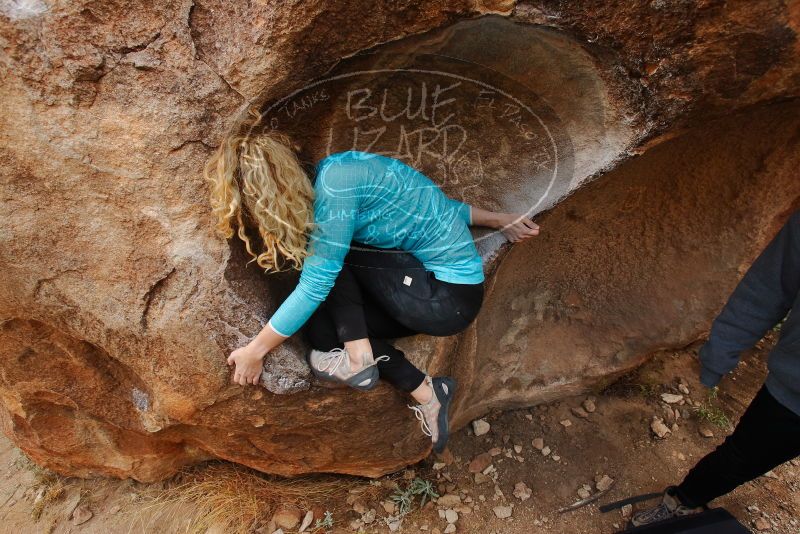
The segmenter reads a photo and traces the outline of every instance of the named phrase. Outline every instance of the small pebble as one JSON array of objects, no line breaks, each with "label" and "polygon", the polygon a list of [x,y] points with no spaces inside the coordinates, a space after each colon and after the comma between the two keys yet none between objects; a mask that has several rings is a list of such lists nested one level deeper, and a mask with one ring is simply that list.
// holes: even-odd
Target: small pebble
[{"label": "small pebble", "polygon": [[482,419],[472,421],[472,426],[475,436],[480,436],[484,435],[488,433],[490,429],[489,423]]},{"label": "small pebble", "polygon": [[513,495],[521,501],[525,501],[531,497],[532,493],[531,489],[523,482],[518,482],[514,487]]},{"label": "small pebble", "polygon": [[313,511],[309,510],[305,515],[302,521],[298,532],[304,532],[311,525],[314,515]]},{"label": "small pebble", "polygon": [[493,508],[493,511],[496,517],[500,519],[511,518],[513,510],[511,506],[498,506]]},{"label": "small pebble", "polygon": [[482,473],[476,473],[474,476],[474,482],[479,485],[491,482],[491,478],[488,476]]},{"label": "small pebble", "polygon": [[662,400],[668,404],[674,404],[679,402],[683,400],[683,395],[667,393],[663,393],[661,396]]},{"label": "small pebble", "polygon": [[671,432],[669,428],[664,423],[662,419],[657,417],[654,417],[650,425],[651,429],[655,435],[659,438],[664,439]]},{"label": "small pebble", "polygon": [[586,410],[584,408],[580,407],[575,407],[571,409],[571,412],[577,417],[585,419],[588,418],[588,414]]},{"label": "small pebble", "polygon": [[442,508],[453,508],[461,504],[462,501],[460,496],[452,493],[448,493],[439,497],[437,501],[437,505]]},{"label": "small pebble", "polygon": [[80,525],[88,521],[93,517],[93,513],[86,504],[82,504],[77,507],[72,514],[72,521],[73,525]]},{"label": "small pebble", "polygon": [[488,453],[482,453],[475,457],[470,463],[468,467],[469,472],[474,473],[483,472],[492,462],[492,456]]},{"label": "small pebble", "polygon": [[361,518],[365,525],[366,524],[370,524],[375,521],[376,517],[376,511],[373,507],[373,509],[368,510]]},{"label": "small pebble", "polygon": [[607,475],[598,475],[596,478],[595,476],[596,488],[599,491],[604,491],[609,489],[613,484],[614,480]]}]

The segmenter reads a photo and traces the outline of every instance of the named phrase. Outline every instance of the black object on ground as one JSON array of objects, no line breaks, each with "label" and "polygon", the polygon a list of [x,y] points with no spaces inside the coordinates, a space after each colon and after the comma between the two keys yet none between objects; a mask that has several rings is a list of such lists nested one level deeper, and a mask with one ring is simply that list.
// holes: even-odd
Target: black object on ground
[{"label": "black object on ground", "polygon": [[692,515],[674,518],[653,524],[621,531],[625,534],[751,534],[750,530],[744,526],[724,508],[715,508]]}]

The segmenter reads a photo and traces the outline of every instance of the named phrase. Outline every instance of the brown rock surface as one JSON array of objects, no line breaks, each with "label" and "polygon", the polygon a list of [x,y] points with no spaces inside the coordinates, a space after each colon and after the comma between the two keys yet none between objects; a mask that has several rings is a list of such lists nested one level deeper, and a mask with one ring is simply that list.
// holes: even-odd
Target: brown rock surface
[{"label": "brown rock surface", "polygon": [[[368,394],[316,387],[298,356],[305,350],[299,338],[269,360],[263,376],[268,390],[230,385],[225,356],[256,333],[292,285],[293,275],[265,276],[248,263],[240,245],[214,236],[200,169],[210,152],[250,103],[267,108],[293,92],[307,96],[310,81],[359,69],[394,69],[361,85],[330,84],[330,103],[309,108],[282,125],[299,137],[309,160],[325,153],[325,132],[337,132],[333,149],[354,146],[339,97],[354,89],[444,84],[442,76],[461,75],[453,121],[465,131],[463,167],[438,167],[453,160],[425,153],[417,163],[452,194],[489,207],[541,211],[542,236],[509,249],[491,236],[481,240],[489,274],[484,311],[468,331],[453,338],[414,337],[401,343],[413,359],[432,373],[452,373],[462,385],[453,414],[458,427],[494,408],[527,405],[589,389],[640,363],[654,349],[684,345],[700,336],[742,272],[800,199],[800,126],[797,4],[767,1],[676,4],[665,2],[514,2],[356,3],[136,2],[133,1],[0,4],[0,165],[0,247],[0,419],[4,431],[35,461],[65,474],[161,479],[187,464],[218,457],[279,474],[328,471],[377,475],[425,457],[429,448],[400,396],[385,384]],[[399,67],[435,65],[437,74],[405,78]],[[388,150],[405,137],[395,128],[375,146]],[[440,140],[445,125],[407,121]],[[490,113],[469,103],[499,103],[506,112]],[[486,13],[504,14],[472,23],[455,22]],[[338,60],[390,40],[371,54]],[[441,60],[453,54],[479,67]],[[524,140],[514,126],[531,125]],[[487,99],[483,84],[503,98]]]}]

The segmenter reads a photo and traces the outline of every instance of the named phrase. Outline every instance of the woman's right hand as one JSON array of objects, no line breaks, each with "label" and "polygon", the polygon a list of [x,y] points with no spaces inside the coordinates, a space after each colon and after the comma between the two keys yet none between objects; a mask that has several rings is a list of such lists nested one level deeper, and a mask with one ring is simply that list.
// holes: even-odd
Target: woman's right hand
[{"label": "woman's right hand", "polygon": [[260,378],[263,367],[263,361],[267,353],[279,346],[287,337],[277,333],[268,322],[261,330],[258,335],[245,346],[233,351],[227,359],[227,365],[235,365],[233,382],[241,385],[252,384],[257,384]]},{"label": "woman's right hand", "polygon": [[241,385],[252,384],[254,385],[258,383],[262,372],[263,366],[264,353],[255,349],[251,344],[233,351],[227,359],[227,365],[234,365],[234,375],[232,381]]},{"label": "woman's right hand", "polygon": [[498,228],[509,241],[513,243],[539,235],[539,226],[524,214],[510,214],[502,213],[497,215],[499,220]]}]

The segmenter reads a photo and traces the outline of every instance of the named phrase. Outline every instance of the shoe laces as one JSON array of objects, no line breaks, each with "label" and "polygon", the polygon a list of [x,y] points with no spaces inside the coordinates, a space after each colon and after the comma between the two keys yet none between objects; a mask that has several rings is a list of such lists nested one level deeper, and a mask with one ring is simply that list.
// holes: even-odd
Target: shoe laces
[{"label": "shoe laces", "polygon": [[660,503],[654,507],[640,512],[635,515],[635,525],[645,525],[666,520],[675,516],[675,511],[670,509],[665,503]]},{"label": "shoe laces", "polygon": [[[316,368],[321,372],[327,372],[328,374],[333,375],[349,356],[347,350],[343,348],[334,348],[321,357]],[[390,360],[390,357],[386,355],[382,355],[372,361],[369,365],[365,365],[362,369],[381,362]]]},{"label": "shoe laces", "polygon": [[432,432],[426,418],[425,414],[422,409],[421,405],[415,406],[407,405],[414,413],[417,419],[420,421],[423,434],[429,437],[432,437]]},{"label": "shoe laces", "polygon": [[432,386],[432,381],[430,377],[426,377],[425,380],[431,387],[432,391],[432,397],[426,404],[422,404],[415,406],[408,405],[406,406],[415,413],[416,418],[420,421],[422,431],[427,437],[432,437],[432,431],[427,419],[427,413],[425,408],[429,407],[433,407],[438,400],[436,393]]},{"label": "shoe laces", "polygon": [[350,358],[345,348],[335,348],[323,355],[320,359],[317,365],[317,369],[321,372],[326,372],[330,375],[334,375],[336,371],[342,364],[346,358]]}]

